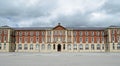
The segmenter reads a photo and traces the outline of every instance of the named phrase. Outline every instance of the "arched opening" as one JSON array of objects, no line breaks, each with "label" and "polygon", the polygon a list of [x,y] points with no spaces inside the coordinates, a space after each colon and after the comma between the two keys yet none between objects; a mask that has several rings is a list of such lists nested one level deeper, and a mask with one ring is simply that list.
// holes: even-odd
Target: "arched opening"
[{"label": "arched opening", "polygon": [[57,49],[57,51],[61,51],[61,46],[62,45],[58,44]]}]

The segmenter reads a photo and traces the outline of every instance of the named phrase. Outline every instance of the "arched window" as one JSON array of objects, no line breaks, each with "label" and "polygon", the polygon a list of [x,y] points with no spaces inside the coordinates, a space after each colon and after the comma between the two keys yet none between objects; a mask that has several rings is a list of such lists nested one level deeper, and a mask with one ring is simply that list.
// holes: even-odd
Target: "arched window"
[{"label": "arched window", "polygon": [[100,50],[100,44],[97,44],[97,50]]},{"label": "arched window", "polygon": [[63,48],[65,51],[65,44],[63,44]]},{"label": "arched window", "polygon": [[33,50],[33,44],[30,44],[30,50]]},{"label": "arched window", "polygon": [[71,50],[71,44],[68,44],[68,50]]},{"label": "arched window", "polygon": [[42,43],[42,48],[40,49],[44,50],[45,49],[45,45],[43,44]]},{"label": "arched window", "polygon": [[22,44],[18,44],[18,49],[21,50],[22,48]]},{"label": "arched window", "polygon": [[113,42],[112,46],[113,44],[113,51],[115,48],[115,44]]},{"label": "arched window", "polygon": [[117,49],[119,49],[120,51],[120,43],[117,44]]},{"label": "arched window", "polygon": [[26,44],[24,44],[24,50],[27,50],[28,49],[28,45]]},{"label": "arched window", "polygon": [[54,43],[53,48],[55,51],[55,45]]},{"label": "arched window", "polygon": [[51,50],[51,46],[52,45],[48,44],[47,49],[50,50]]},{"label": "arched window", "polygon": [[94,44],[91,44],[91,49],[94,50]]},{"label": "arched window", "polygon": [[102,50],[104,50],[104,44],[102,44]]},{"label": "arched window", "polygon": [[81,43],[79,46],[80,51],[81,50],[83,50],[83,45]]},{"label": "arched window", "polygon": [[36,44],[36,49],[37,51],[40,47],[40,45],[38,44]]},{"label": "arched window", "polygon": [[73,46],[74,50],[77,50],[77,44],[73,44],[75,45]]},{"label": "arched window", "polygon": [[4,43],[4,49],[6,49],[6,43]]},{"label": "arched window", "polygon": [[89,48],[89,44],[86,44],[85,47],[86,50],[90,49]]},{"label": "arched window", "polygon": [[2,44],[0,42],[0,49],[2,49]]}]

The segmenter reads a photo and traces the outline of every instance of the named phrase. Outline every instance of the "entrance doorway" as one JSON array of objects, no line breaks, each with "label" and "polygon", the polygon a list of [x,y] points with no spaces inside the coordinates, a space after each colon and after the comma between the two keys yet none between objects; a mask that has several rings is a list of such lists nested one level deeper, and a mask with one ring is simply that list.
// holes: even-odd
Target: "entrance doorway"
[{"label": "entrance doorway", "polygon": [[58,52],[62,51],[61,50],[61,46],[62,45],[58,44],[57,49]]}]

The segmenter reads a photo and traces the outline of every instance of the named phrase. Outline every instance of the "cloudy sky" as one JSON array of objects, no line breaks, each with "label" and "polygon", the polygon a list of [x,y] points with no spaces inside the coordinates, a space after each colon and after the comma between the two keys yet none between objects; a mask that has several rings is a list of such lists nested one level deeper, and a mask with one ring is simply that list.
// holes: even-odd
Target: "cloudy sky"
[{"label": "cloudy sky", "polygon": [[14,27],[20,27],[39,26],[37,27],[44,26],[54,26],[60,22],[62,25],[67,26],[105,26],[116,25],[120,26],[120,1],[118,0],[0,0],[0,26],[4,25],[8,25]]}]

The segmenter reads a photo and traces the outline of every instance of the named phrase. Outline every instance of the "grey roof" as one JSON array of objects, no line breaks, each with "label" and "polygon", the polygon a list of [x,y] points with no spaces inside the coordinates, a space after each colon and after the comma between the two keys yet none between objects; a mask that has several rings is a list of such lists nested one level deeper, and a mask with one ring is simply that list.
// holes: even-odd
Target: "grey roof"
[{"label": "grey roof", "polygon": [[[65,27],[66,29],[71,30],[103,30],[107,28],[105,27]],[[15,27],[12,29],[19,30],[50,30],[54,28],[55,27]]]}]

